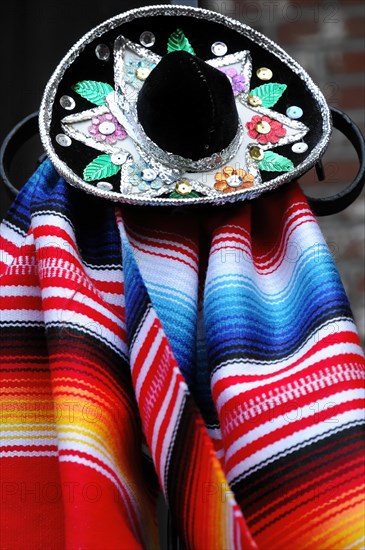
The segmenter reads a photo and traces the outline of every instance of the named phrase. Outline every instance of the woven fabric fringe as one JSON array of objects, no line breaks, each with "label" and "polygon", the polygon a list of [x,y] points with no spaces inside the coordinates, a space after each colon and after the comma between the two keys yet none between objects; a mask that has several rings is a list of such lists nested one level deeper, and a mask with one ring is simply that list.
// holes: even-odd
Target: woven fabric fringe
[{"label": "woven fabric fringe", "polygon": [[183,548],[198,550],[275,549],[285,550],[362,548],[364,539],[363,507],[364,491],[364,357],[343,287],[315,219],[296,183],[244,205],[172,209],[117,206],[96,199],[68,186],[47,160],[23,189],[1,227],[1,299],[2,434],[1,465],[2,497],[1,548],[36,550],[112,550],[160,547],[155,506],[161,486]]}]

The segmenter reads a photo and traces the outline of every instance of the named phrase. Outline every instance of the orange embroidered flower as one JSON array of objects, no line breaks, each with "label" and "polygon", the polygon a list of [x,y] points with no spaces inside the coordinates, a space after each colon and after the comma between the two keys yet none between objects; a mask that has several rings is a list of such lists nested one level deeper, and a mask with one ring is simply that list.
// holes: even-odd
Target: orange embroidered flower
[{"label": "orange embroidered flower", "polygon": [[227,193],[252,187],[254,186],[254,176],[242,169],[235,169],[229,166],[225,166],[221,172],[216,173],[215,179],[216,181],[214,187],[217,190],[222,192]]}]

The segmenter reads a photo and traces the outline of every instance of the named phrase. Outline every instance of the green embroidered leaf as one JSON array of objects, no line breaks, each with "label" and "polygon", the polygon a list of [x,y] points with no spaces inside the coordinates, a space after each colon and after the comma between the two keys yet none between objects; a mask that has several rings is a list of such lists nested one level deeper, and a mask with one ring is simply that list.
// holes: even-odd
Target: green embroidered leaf
[{"label": "green embroidered leaf", "polygon": [[250,91],[249,95],[256,96],[260,98],[262,102],[262,107],[269,108],[276,104],[288,86],[286,84],[272,83],[266,83]]},{"label": "green embroidered leaf", "polygon": [[118,173],[122,166],[113,164],[111,160],[110,155],[102,154],[97,157],[84,168],[83,174],[84,180],[88,182],[102,179],[107,178],[114,175]]},{"label": "green embroidered leaf", "polygon": [[170,36],[168,40],[168,44],[167,49],[169,54],[174,51],[185,51],[193,55],[196,55],[194,50],[191,45],[189,41],[186,37],[181,29],[176,29]]},{"label": "green embroidered leaf", "polygon": [[185,198],[189,199],[190,198],[196,198],[201,196],[200,194],[194,191],[192,191],[188,194],[187,195],[183,195],[175,191],[169,195],[169,198],[174,198],[178,199]]},{"label": "green embroidered leaf", "polygon": [[293,169],[294,165],[291,160],[287,158],[272,151],[266,151],[264,154],[264,159],[258,162],[258,168],[263,171],[280,172],[287,172]]},{"label": "green embroidered leaf", "polygon": [[97,81],[85,80],[79,82],[72,86],[73,90],[83,97],[85,99],[96,105],[100,106],[105,104],[105,98],[109,93],[113,91],[112,86],[107,83],[99,82]]}]

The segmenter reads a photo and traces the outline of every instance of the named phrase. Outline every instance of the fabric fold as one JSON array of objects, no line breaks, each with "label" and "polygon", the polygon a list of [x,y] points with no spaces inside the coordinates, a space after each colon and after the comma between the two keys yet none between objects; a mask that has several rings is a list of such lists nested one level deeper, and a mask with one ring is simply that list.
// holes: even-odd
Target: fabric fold
[{"label": "fabric fold", "polygon": [[249,203],[194,209],[146,209],[103,202],[68,186],[47,160],[23,189],[1,227],[1,358],[3,393],[2,481],[3,485],[2,536],[5,548],[96,549],[160,548],[155,507],[160,485],[163,491],[182,545],[193,550],[344,548],[362,545],[364,386],[364,356],[343,287],[323,237],[299,187],[294,183]]}]

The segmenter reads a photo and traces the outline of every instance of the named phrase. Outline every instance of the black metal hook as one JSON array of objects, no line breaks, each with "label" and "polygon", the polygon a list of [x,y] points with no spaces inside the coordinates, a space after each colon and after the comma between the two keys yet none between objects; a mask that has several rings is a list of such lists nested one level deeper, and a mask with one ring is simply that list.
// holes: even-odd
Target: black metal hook
[{"label": "black metal hook", "polygon": [[[0,176],[9,194],[14,197],[18,194],[18,190],[12,183],[8,175],[13,158],[19,149],[32,137],[38,134],[38,112],[31,113],[33,114],[28,115],[15,125],[7,135],[2,144],[0,150]],[[37,160],[39,164],[45,158],[45,154]]]},{"label": "black metal hook", "polygon": [[322,198],[315,198],[307,196],[310,205],[314,213],[318,216],[323,216],[335,214],[341,212],[354,202],[361,192],[364,186],[365,180],[365,139],[357,125],[353,122],[351,118],[341,110],[331,107],[331,111],[333,123],[333,127],[339,130],[352,144],[357,154],[359,162],[359,168],[357,174],[352,182],[344,189],[334,195]]}]

